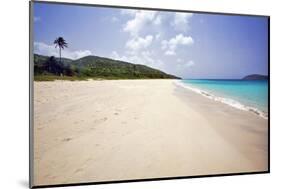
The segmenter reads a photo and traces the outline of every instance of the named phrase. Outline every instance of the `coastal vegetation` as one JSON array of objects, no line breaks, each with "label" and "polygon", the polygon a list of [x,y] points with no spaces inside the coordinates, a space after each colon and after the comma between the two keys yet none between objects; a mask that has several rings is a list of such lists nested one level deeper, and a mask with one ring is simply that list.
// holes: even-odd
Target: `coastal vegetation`
[{"label": "coastal vegetation", "polygon": [[37,54],[34,54],[34,79],[37,81],[67,80],[74,80],[97,79],[161,79],[180,79],[180,78],[163,72],[159,70],[143,65],[126,62],[102,57],[94,56],[88,56],[75,60],[68,59],[66,58],[62,58],[61,54],[63,49],[68,47],[67,43],[63,37],[59,37],[54,40],[55,48],[59,47],[59,58],[52,56],[49,57]]},{"label": "coastal vegetation", "polygon": [[36,54],[34,54],[34,79],[38,81],[63,80],[73,80],[96,79],[180,79],[180,78],[166,73],[161,71],[144,65],[134,64],[126,62],[102,57],[94,56],[88,56],[75,60],[64,58],[57,58],[53,56],[50,57]]}]

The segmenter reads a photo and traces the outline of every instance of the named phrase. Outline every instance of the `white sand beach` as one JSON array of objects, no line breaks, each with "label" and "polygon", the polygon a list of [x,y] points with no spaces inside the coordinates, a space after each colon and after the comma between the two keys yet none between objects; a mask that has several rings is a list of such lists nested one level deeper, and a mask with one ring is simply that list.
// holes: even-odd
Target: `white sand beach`
[{"label": "white sand beach", "polygon": [[217,174],[262,171],[268,171],[268,120],[264,119],[253,113],[236,109],[223,103],[213,101],[194,92],[176,85],[174,80],[106,80],[96,81],[68,81],[34,82],[34,185],[65,184],[83,182],[92,182],[152,178]]}]

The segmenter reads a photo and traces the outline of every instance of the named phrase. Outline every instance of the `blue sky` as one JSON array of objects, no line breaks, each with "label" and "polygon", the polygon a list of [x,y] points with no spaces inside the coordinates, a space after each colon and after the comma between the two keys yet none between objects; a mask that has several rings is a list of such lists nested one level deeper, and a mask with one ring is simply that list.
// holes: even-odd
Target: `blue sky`
[{"label": "blue sky", "polygon": [[53,42],[57,36],[63,36],[70,46],[62,52],[62,56],[73,59],[77,59],[84,56],[91,55],[102,56],[134,63],[147,65],[184,78],[240,78],[250,74],[268,74],[268,57],[267,18],[263,17],[236,16],[192,13],[181,13],[156,11],[108,8],[38,3],[34,3],[34,52],[40,54],[51,56],[58,56],[58,50],[54,47]]}]

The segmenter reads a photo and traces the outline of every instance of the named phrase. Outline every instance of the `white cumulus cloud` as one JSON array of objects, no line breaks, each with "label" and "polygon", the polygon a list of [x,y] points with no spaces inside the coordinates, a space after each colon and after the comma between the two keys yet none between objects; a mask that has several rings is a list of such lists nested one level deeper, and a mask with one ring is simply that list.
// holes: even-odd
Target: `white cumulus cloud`
[{"label": "white cumulus cloud", "polygon": [[136,14],[137,10],[127,9],[122,9],[121,12],[122,15],[126,15],[133,16]]},{"label": "white cumulus cloud", "polygon": [[141,37],[137,37],[133,38],[128,41],[127,40],[126,47],[129,48],[130,50],[134,50],[134,51],[146,48],[151,45],[151,44],[153,40],[153,36],[151,35],[147,35],[147,36],[143,38]]},{"label": "white cumulus cloud", "polygon": [[176,58],[178,59],[175,61],[179,62],[183,62],[184,61],[180,58]]},{"label": "white cumulus cloud", "polygon": [[165,50],[165,55],[176,55],[176,52],[175,52],[178,46],[181,45],[185,46],[192,45],[194,42],[193,38],[190,36],[185,36],[182,34],[178,34],[178,35],[173,38],[172,38],[169,40],[162,40],[161,45],[162,50]]},{"label": "white cumulus cloud", "polygon": [[130,59],[128,57],[119,55],[118,52],[114,51],[113,51],[110,56],[110,58],[115,59],[113,60],[118,60],[128,62],[130,62]]},{"label": "white cumulus cloud", "polygon": [[158,14],[155,18],[153,22],[155,25],[160,25],[161,24],[163,19],[161,15]]},{"label": "white cumulus cloud", "polygon": [[[57,47],[56,49],[54,44],[50,45],[42,42],[34,42],[34,53],[42,55],[50,56],[54,56],[58,57],[59,56],[59,52],[58,48]],[[92,55],[92,52],[89,50],[84,50],[72,51],[66,48],[63,50],[62,51],[62,57],[73,59],[78,59],[82,57]]]},{"label": "white cumulus cloud", "polygon": [[190,18],[194,15],[191,13],[175,13],[174,16],[174,18],[172,22],[171,21],[171,25],[176,29],[174,30],[182,31],[184,32],[188,30],[190,26],[189,25]]},{"label": "white cumulus cloud", "polygon": [[[123,30],[130,33],[132,35],[137,36],[141,30],[145,27],[146,24],[151,23],[159,24],[161,23],[161,19],[160,17],[156,17],[156,11],[136,10],[138,11],[132,12],[130,11],[128,14],[132,16],[133,16],[133,18],[127,21],[125,25],[124,26]],[[127,10],[126,12],[128,12]]]},{"label": "white cumulus cloud", "polygon": [[143,51],[136,52],[132,53],[131,52],[127,53],[124,55],[120,55],[118,52],[114,51],[112,52],[110,56],[112,59],[119,60],[136,64],[140,64],[149,66],[155,68],[160,69],[162,65],[163,67],[163,63],[160,59],[156,59],[150,51],[143,50]]},{"label": "white cumulus cloud", "polygon": [[193,66],[194,66],[194,62],[191,60],[186,63],[182,65],[186,68]]}]

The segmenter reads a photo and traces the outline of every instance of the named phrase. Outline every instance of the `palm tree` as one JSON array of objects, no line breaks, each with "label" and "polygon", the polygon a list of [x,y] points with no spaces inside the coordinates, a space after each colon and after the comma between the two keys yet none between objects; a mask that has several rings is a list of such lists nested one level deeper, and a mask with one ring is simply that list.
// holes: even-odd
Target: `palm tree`
[{"label": "palm tree", "polygon": [[67,48],[68,47],[66,42],[64,38],[63,40],[63,37],[57,37],[59,38],[55,39],[54,44],[55,44],[55,48],[59,47],[60,62],[61,64],[61,49]]}]

